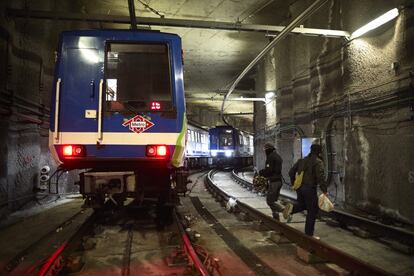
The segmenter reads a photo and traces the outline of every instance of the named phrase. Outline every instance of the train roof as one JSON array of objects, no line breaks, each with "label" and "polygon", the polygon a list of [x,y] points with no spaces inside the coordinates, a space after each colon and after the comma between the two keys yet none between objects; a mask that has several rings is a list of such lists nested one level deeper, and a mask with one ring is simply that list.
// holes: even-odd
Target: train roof
[{"label": "train roof", "polygon": [[161,32],[156,30],[136,29],[137,30],[125,29],[82,29],[80,30],[74,30],[64,31],[59,34],[63,37],[68,36],[97,36],[95,37],[104,36],[113,36],[117,34],[130,33],[139,33],[157,36],[160,35],[165,36],[169,36],[173,37],[180,38],[177,34]]}]

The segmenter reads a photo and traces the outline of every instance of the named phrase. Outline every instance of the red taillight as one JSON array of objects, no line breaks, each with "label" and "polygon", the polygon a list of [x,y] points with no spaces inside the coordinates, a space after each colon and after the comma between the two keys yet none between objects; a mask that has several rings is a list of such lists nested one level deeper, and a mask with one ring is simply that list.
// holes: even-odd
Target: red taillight
[{"label": "red taillight", "polygon": [[157,147],[155,146],[147,146],[146,149],[146,155],[150,157],[155,157],[157,153]]},{"label": "red taillight", "polygon": [[157,149],[157,156],[166,156],[167,154],[167,147],[165,146],[158,146]]},{"label": "red taillight", "polygon": [[63,156],[67,157],[71,156],[75,156],[76,157],[85,156],[85,150],[84,146],[76,145],[66,145],[64,146],[63,147]]},{"label": "red taillight", "polygon": [[66,145],[68,146],[64,146],[63,149],[63,155],[66,156],[72,156],[73,154],[73,149],[71,145]]},{"label": "red taillight", "polygon": [[161,108],[161,103],[156,101],[152,101],[154,102],[151,102],[150,109],[153,110],[160,110]]},{"label": "red taillight", "polygon": [[168,155],[168,150],[167,146],[163,145],[147,145],[146,148],[146,156],[151,157],[164,157]]}]

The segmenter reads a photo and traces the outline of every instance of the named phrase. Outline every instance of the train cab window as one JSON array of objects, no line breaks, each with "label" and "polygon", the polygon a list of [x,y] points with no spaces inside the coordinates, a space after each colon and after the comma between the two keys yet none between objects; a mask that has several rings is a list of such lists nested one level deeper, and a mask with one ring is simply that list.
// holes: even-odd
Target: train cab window
[{"label": "train cab window", "polygon": [[123,43],[116,42],[107,44],[106,52],[105,71],[105,91],[106,111],[113,112],[132,113],[136,113],[140,111],[151,111],[155,110],[151,106],[154,101],[158,103],[157,111],[170,111],[173,109],[172,100],[171,75],[171,70],[168,47],[166,44],[142,43]]},{"label": "train cab window", "polygon": [[220,147],[227,146],[232,146],[233,144],[233,137],[232,133],[222,133],[220,136]]}]

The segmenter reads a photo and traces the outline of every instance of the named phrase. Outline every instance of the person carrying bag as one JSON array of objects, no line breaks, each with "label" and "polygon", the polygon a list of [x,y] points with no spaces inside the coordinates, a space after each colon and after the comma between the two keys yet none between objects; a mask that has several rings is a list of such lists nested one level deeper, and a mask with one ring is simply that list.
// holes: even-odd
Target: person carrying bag
[{"label": "person carrying bag", "polygon": [[305,234],[313,237],[316,218],[319,209],[318,205],[317,186],[319,186],[322,191],[324,196],[327,197],[327,186],[325,180],[324,167],[323,162],[320,156],[322,152],[322,147],[317,144],[312,144],[310,154],[303,159],[298,160],[289,171],[289,175],[293,184],[293,188],[297,191],[297,203],[294,204],[288,203],[283,211],[283,217],[288,220],[292,214],[307,210],[307,213],[305,227]]}]

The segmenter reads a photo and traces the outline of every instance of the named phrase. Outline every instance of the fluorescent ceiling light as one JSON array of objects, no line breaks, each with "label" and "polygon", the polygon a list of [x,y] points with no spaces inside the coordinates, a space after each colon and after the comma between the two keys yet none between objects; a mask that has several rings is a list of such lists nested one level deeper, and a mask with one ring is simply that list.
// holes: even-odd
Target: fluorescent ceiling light
[{"label": "fluorescent ceiling light", "polygon": [[264,98],[245,98],[241,97],[239,98],[234,98],[227,100],[230,101],[261,101],[266,102],[266,99]]},{"label": "fluorescent ceiling light", "polygon": [[395,18],[399,15],[399,11],[398,8],[395,8],[391,10],[382,15],[368,23],[352,33],[350,39],[353,39],[359,37],[368,32],[379,27],[380,26],[390,21]]},{"label": "fluorescent ceiling light", "polygon": [[265,95],[266,100],[272,99],[275,95],[275,93],[273,92],[267,92]]}]

